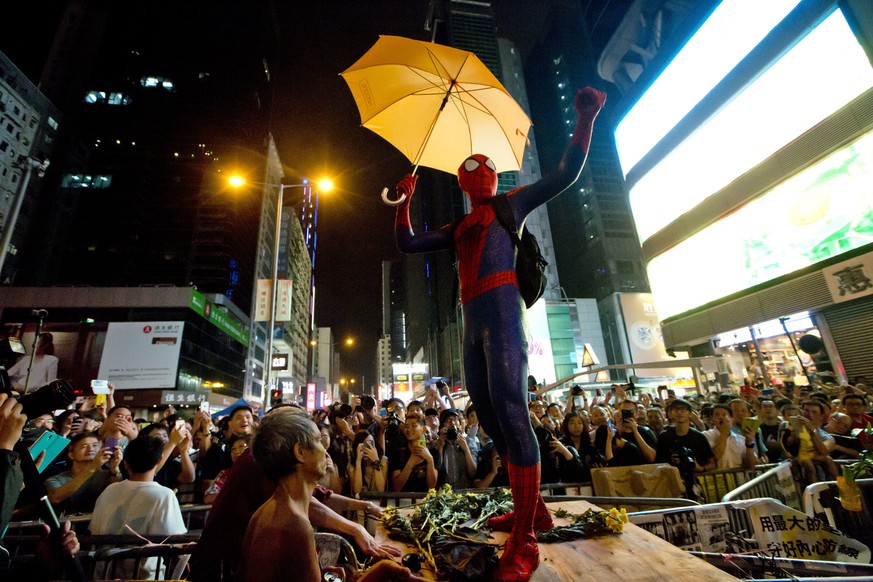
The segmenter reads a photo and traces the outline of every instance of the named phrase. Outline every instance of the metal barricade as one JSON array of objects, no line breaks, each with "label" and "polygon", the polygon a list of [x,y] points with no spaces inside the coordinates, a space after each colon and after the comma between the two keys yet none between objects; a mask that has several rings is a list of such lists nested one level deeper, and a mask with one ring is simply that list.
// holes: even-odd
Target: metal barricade
[{"label": "metal barricade", "polygon": [[790,470],[790,464],[786,461],[773,466],[759,475],[738,486],[724,495],[721,500],[725,502],[766,497],[773,498],[790,507],[801,510],[800,500],[802,495],[800,484],[793,480]]},{"label": "metal barricade", "polygon": [[[740,468],[709,471],[695,474],[699,497],[703,498],[705,503],[717,503],[727,494],[767,471],[776,465],[760,465],[753,468]],[[770,495],[756,495],[755,497],[765,497]]]}]

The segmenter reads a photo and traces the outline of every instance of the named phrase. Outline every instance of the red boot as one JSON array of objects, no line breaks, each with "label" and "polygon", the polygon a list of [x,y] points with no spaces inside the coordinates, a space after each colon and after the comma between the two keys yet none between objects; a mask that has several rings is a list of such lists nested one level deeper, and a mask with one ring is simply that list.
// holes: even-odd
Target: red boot
[{"label": "red boot", "polygon": [[[533,527],[535,532],[550,531],[554,526],[550,513],[543,500],[541,494],[537,500]],[[514,511],[502,515],[489,518],[488,525],[492,530],[497,531],[507,532],[511,531],[514,523],[515,516]]]},{"label": "red boot", "polygon": [[506,544],[505,549],[492,578],[496,582],[528,582],[537,567],[539,560],[538,548],[534,532],[534,518],[539,497],[540,464],[523,468],[507,462],[505,464],[509,473],[514,506],[514,518],[512,530]]}]

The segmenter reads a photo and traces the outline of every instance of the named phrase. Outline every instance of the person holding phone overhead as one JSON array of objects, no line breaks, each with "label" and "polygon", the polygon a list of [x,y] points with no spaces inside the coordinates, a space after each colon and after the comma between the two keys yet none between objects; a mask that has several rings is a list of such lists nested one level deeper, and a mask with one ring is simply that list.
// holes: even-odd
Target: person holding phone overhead
[{"label": "person holding phone overhead", "polygon": [[56,509],[69,515],[77,513],[89,513],[93,511],[97,498],[109,484],[121,480],[120,463],[122,459],[121,449],[117,448],[101,447],[101,443],[95,433],[83,433],[72,437],[67,454],[72,464],[69,470],[46,479],[45,484],[49,500]]}]

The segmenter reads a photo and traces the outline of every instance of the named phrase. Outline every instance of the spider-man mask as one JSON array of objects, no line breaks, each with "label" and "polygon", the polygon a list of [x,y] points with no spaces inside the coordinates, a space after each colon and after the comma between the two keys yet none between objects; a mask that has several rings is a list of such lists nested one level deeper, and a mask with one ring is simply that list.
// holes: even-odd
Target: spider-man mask
[{"label": "spider-man mask", "polygon": [[462,190],[470,199],[472,205],[477,206],[486,202],[496,194],[498,179],[495,165],[490,158],[480,154],[474,154],[465,160],[459,168],[458,173],[459,184]]}]

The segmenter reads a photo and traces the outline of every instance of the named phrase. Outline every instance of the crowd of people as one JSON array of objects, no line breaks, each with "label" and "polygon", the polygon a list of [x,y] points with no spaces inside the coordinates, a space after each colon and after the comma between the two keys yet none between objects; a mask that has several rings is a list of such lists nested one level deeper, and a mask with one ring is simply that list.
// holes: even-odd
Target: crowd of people
[{"label": "crowd of people", "polygon": [[[367,580],[417,578],[394,561],[398,551],[376,541],[358,521],[342,516],[357,511],[379,518],[382,508],[359,497],[366,492],[422,492],[447,484],[456,489],[508,486],[508,477],[490,438],[479,424],[474,406],[457,407],[447,386],[440,382],[428,387],[423,399],[405,403],[396,398],[378,402],[368,394],[307,413],[296,405],[283,403],[263,416],[248,406],[238,406],[219,420],[202,411],[183,419],[170,407],[150,420],[133,417],[130,407],[115,404],[111,394],[100,404],[91,399],[67,409],[25,419],[16,400],[0,394],[0,471],[4,488],[0,529],[11,521],[39,517],[40,499],[45,495],[58,515],[91,514],[91,534],[173,535],[186,532],[179,501],[214,504],[190,565],[192,580],[236,579],[251,580],[278,579],[275,542],[288,534],[301,543],[300,572],[320,571],[310,533],[313,527],[347,535],[362,553],[380,561],[368,570]],[[664,463],[676,466],[686,482],[686,495],[694,496],[694,474],[790,460],[800,481],[830,480],[838,476],[834,459],[856,459],[868,445],[865,429],[871,422],[868,388],[861,381],[852,386],[775,387],[763,394],[750,390],[681,398],[662,386],[652,393],[622,384],[594,394],[573,386],[565,402],[550,402],[531,392],[529,418],[540,448],[543,484],[578,484],[590,481],[592,468]],[[66,524],[42,551],[55,554],[35,560],[24,579],[49,578],[78,547],[75,535]],[[70,439],[66,449],[54,459],[26,454],[48,432]]]}]

